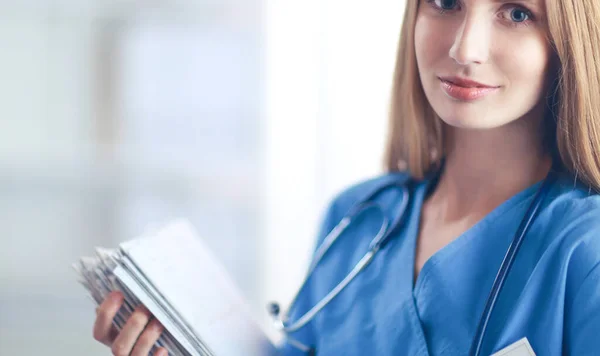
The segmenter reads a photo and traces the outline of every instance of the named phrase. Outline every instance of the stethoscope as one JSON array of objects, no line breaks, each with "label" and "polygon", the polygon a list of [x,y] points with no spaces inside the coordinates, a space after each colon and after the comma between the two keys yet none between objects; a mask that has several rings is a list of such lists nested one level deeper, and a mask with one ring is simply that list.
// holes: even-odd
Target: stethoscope
[{"label": "stethoscope", "polygon": [[[280,306],[276,303],[270,303],[268,312],[273,316],[276,329],[284,333],[289,344],[304,352],[314,355],[316,350],[294,338],[290,334],[305,326],[361,272],[368,266],[378,252],[402,224],[409,200],[409,194],[406,186],[408,179],[404,178],[397,178],[378,186],[352,207],[343,219],[329,233],[315,252],[313,260],[299,290],[290,305],[294,304],[316,267],[330,248],[344,231],[348,228],[354,219],[367,211],[374,210],[382,215],[382,224],[378,232],[372,240],[366,253],[342,281],[337,284],[331,291],[308,311],[293,322],[289,321],[289,310],[284,317],[280,317]],[[485,333],[496,303],[520,247],[529,228],[535,219],[543,201],[555,179],[554,171],[551,169],[535,196],[523,218],[498,271],[488,297],[471,345],[469,355],[477,356],[481,354]],[[400,203],[399,213],[390,224],[382,206],[374,201],[377,196],[389,188],[396,188],[401,191],[402,199]]]}]

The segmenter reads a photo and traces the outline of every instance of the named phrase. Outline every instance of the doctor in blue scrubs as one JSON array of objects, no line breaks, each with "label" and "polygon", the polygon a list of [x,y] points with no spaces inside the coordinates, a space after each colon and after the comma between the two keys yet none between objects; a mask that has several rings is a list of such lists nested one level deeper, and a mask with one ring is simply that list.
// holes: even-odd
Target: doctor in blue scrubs
[{"label": "doctor in blue scrubs", "polygon": [[[284,355],[494,355],[600,355],[600,184],[600,2],[596,0],[407,0],[395,71],[385,175],[356,184],[339,194],[331,203],[316,244],[317,249],[350,210],[380,186],[382,191],[371,199],[391,221],[403,214],[401,222],[366,267],[298,330],[288,331]],[[283,325],[292,326],[322,300],[359,264],[379,230],[383,219],[377,208],[355,217],[311,270]],[[481,319],[507,252],[537,198],[537,209],[485,322]],[[486,330],[479,344],[475,346],[479,327]]]},{"label": "doctor in blue scrubs", "polygon": [[[600,40],[600,0],[407,0],[395,67],[385,174],[349,187],[334,199],[326,213],[307,278],[287,313],[272,305],[272,311],[287,337],[281,351],[285,355],[378,355],[382,356],[473,355],[600,355],[600,196]],[[110,324],[122,301],[116,296],[100,305],[93,335],[121,355],[146,355],[161,333],[160,324],[128,323],[119,334]],[[137,310],[133,316],[149,321],[147,311]],[[155,355],[167,355],[162,348]]]}]

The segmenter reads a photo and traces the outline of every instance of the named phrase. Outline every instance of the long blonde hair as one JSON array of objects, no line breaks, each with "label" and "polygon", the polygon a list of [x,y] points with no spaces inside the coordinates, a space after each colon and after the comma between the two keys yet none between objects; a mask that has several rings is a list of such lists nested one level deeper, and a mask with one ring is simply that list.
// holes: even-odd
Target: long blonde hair
[{"label": "long blonde hair", "polygon": [[[548,115],[544,122],[549,149],[562,166],[586,184],[600,192],[600,0],[546,0],[546,6],[550,41],[558,64],[554,82],[548,94]],[[414,178],[421,178],[436,168],[444,157],[443,126],[424,94],[417,67],[414,38],[415,23],[420,0],[407,0],[403,23],[397,51],[390,107],[388,140],[385,157],[385,166],[388,171],[407,170]]]}]

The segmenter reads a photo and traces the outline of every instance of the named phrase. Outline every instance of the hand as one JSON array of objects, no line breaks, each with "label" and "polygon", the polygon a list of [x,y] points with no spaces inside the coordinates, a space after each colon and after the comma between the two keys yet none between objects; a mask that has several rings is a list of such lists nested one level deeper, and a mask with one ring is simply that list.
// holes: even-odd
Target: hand
[{"label": "hand", "polygon": [[[123,304],[124,298],[122,294],[118,292],[111,292],[100,306],[96,309],[97,315],[93,329],[93,335],[96,340],[110,347],[114,356],[147,356],[151,351],[153,346],[159,338],[164,328],[157,319],[153,318],[150,312],[143,306],[138,306],[131,315],[120,332],[113,326],[113,319]],[[167,350],[161,347],[156,350],[155,356],[168,356]]]}]

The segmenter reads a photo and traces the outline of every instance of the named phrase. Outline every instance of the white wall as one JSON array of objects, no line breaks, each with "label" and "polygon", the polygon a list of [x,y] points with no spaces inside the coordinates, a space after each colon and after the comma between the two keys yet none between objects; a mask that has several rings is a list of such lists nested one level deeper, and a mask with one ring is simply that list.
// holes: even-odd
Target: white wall
[{"label": "white wall", "polygon": [[0,3],[0,76],[0,245],[0,355],[105,355],[111,352],[92,339],[91,330],[95,315],[93,303],[86,298],[86,291],[78,284],[70,264],[81,256],[92,254],[95,246],[111,247],[144,231],[145,226],[183,215],[193,221],[255,306],[257,302],[259,216],[263,213],[257,209],[259,175],[263,168],[259,134],[263,123],[259,113],[262,103],[260,2],[249,8],[249,1],[209,2],[181,1],[174,5],[131,1],[87,2],[50,1],[46,3]]},{"label": "white wall", "polygon": [[272,0],[267,2],[267,166],[265,190],[269,192],[266,202],[265,223],[267,227],[265,246],[268,258],[265,267],[267,285],[264,298],[285,302],[291,299],[303,277],[322,216],[329,201],[335,194],[349,185],[381,172],[387,119],[387,113],[396,46],[404,7],[404,1],[379,1],[371,3],[331,0],[314,0],[295,3]]},{"label": "white wall", "polygon": [[0,6],[0,77],[0,242],[0,355],[105,355],[108,350],[91,339],[92,306],[70,269],[70,263],[99,244],[109,247],[142,231],[144,225],[181,215],[189,217],[204,234],[266,323],[265,303],[272,300],[288,303],[303,276],[325,206],[333,196],[347,185],[380,172],[392,67],[404,1],[382,0],[372,3],[327,0],[295,2],[268,0],[265,4],[240,0],[185,0],[154,2],[131,0],[47,1],[3,2]]}]

